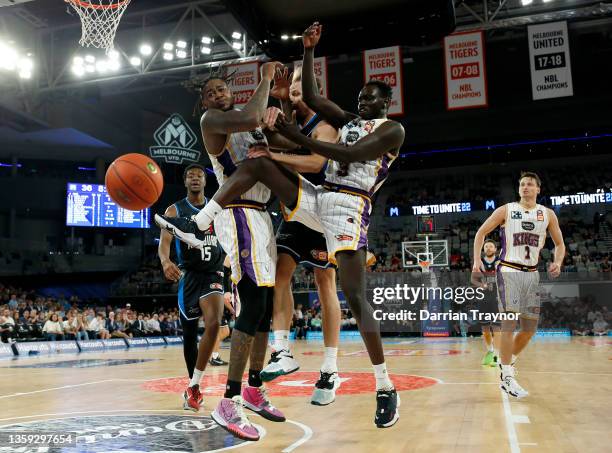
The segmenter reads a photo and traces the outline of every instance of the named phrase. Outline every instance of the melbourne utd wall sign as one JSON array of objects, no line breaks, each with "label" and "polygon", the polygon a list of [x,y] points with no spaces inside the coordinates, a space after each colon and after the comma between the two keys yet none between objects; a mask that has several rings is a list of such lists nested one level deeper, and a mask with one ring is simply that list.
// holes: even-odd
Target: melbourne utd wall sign
[{"label": "melbourne utd wall sign", "polygon": [[163,159],[168,163],[182,164],[186,161],[191,162],[198,162],[200,158],[201,152],[193,148],[197,143],[197,136],[186,121],[178,114],[175,113],[170,116],[160,127],[154,134],[154,139],[158,146],[151,146],[149,149],[151,157],[155,159]]},{"label": "melbourne utd wall sign", "polygon": [[[0,426],[0,451],[15,452],[82,453],[136,452],[143,453],[196,453],[213,452],[237,447],[248,443],[229,435],[207,416],[186,416],[135,414],[136,415],[88,416],[43,420]],[[58,434],[53,445],[46,444],[37,448],[32,445],[16,445],[13,441],[22,438],[16,436],[40,435],[44,433],[49,439]]]}]

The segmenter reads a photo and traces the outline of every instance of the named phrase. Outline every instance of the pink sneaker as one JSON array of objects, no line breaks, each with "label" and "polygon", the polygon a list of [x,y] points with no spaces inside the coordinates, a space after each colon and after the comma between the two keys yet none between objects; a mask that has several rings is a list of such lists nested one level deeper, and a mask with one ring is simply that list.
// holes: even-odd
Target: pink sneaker
[{"label": "pink sneaker", "polygon": [[250,423],[243,410],[242,403],[242,398],[239,396],[235,396],[231,399],[225,398],[221,399],[218,405],[211,415],[212,419],[220,426],[238,438],[248,441],[258,441],[260,437],[258,430]]},{"label": "pink sneaker", "polygon": [[277,422],[284,422],[286,419],[282,412],[281,412],[271,404],[267,397],[266,391],[263,386],[259,387],[245,386],[242,391],[242,395],[245,407],[257,413],[267,420]]}]

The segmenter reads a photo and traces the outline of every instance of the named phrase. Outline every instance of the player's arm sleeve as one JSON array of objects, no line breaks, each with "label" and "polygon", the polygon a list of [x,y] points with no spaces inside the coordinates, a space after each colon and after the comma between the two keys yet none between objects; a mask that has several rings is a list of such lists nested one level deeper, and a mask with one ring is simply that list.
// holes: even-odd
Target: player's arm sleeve
[{"label": "player's arm sleeve", "polygon": [[549,209],[549,221],[548,230],[553,241],[555,245],[554,256],[554,262],[560,266],[562,266],[565,256],[566,252],[566,248],[564,242],[558,219],[556,215],[553,211]]},{"label": "player's arm sleeve", "polygon": [[392,121],[388,121],[373,132],[360,140],[350,147],[333,143],[328,143],[316,140],[306,137],[296,139],[299,143],[308,149],[313,152],[342,163],[349,163],[376,159],[385,154],[390,153],[397,153],[403,143],[405,135],[403,126],[399,123]]},{"label": "player's arm sleeve", "polygon": [[[172,241],[172,235],[165,230],[166,229],[161,229],[161,231],[158,249],[158,254],[161,264],[170,259],[170,249]],[[171,205],[165,210],[165,215],[171,217],[176,217],[177,213],[175,205]]]}]

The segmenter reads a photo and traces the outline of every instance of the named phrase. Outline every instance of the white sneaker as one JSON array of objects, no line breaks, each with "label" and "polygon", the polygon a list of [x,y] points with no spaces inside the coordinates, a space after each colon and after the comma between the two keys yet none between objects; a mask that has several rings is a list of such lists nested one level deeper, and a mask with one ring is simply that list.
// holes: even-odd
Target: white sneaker
[{"label": "white sneaker", "polygon": [[509,375],[503,376],[500,384],[500,388],[506,392],[509,395],[519,399],[526,397],[530,394],[519,385],[515,378],[512,374],[507,374]]},{"label": "white sneaker", "polygon": [[341,386],[341,382],[337,372],[330,373],[321,371],[320,374],[320,378],[315,385],[315,387],[311,399],[311,404],[315,405],[324,406],[332,403],[335,399],[336,390]]},{"label": "white sneaker", "polygon": [[266,366],[260,373],[260,377],[263,382],[269,382],[280,376],[287,375],[299,370],[299,363],[294,359],[289,350],[283,349],[281,350],[272,352],[270,360]]}]

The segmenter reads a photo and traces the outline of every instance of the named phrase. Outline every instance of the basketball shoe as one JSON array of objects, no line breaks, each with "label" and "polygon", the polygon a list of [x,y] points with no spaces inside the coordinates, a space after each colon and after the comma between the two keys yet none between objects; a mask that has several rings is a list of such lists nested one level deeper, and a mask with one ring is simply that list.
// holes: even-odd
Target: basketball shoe
[{"label": "basketball shoe", "polygon": [[299,370],[299,364],[293,357],[290,351],[285,349],[272,352],[271,357],[268,363],[260,373],[261,381],[268,382],[280,376],[287,375]]},{"label": "basketball shoe", "polygon": [[519,385],[515,378],[515,373],[514,366],[510,365],[500,365],[501,372],[500,375],[501,382],[499,387],[503,390],[509,395],[519,399],[526,397],[530,394]]},{"label": "basketball shoe", "polygon": [[221,399],[215,410],[211,414],[211,418],[220,426],[238,438],[248,441],[258,441],[260,437],[259,433],[256,427],[251,424],[244,412],[243,405],[243,399],[238,395],[230,399],[226,398]]},{"label": "basketball shoe", "polygon": [[271,404],[268,398],[264,387],[258,387],[246,386],[242,391],[242,396],[245,407],[255,412],[268,420],[276,422],[284,422],[286,419],[282,412],[280,411]]},{"label": "basketball shoe", "polygon": [[488,351],[484,357],[482,361],[482,365],[485,366],[495,366],[490,364],[494,361],[494,355],[493,351]]},{"label": "basketball shoe", "polygon": [[337,372],[326,372],[320,371],[320,377],[315,386],[311,399],[311,404],[315,405],[324,406],[330,404],[335,401],[336,390],[341,386],[341,382]]},{"label": "basketball shoe", "polygon": [[209,361],[210,365],[215,366],[221,366],[228,365],[228,362],[227,362],[223,360],[219,357],[214,358],[210,357],[212,358]]},{"label": "basketball shoe", "polygon": [[156,214],[154,217],[155,223],[161,228],[166,230],[172,235],[193,248],[198,248],[202,249],[204,245],[203,236],[203,232],[199,230],[196,223],[190,219],[182,217],[172,217]]},{"label": "basketball shoe", "polygon": [[198,412],[202,403],[203,399],[198,385],[194,385],[186,389],[183,396],[184,400],[183,406],[185,410],[190,410],[194,412]]},{"label": "basketball shoe", "polygon": [[399,414],[398,409],[400,405],[400,398],[395,389],[391,390],[377,390],[377,408],[375,418],[375,423],[378,428],[385,428],[393,426],[399,418]]}]

